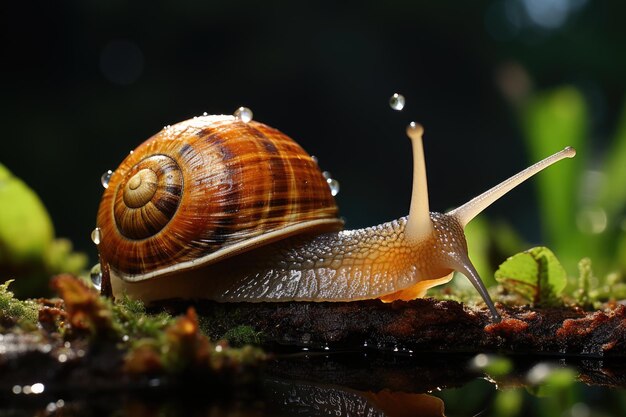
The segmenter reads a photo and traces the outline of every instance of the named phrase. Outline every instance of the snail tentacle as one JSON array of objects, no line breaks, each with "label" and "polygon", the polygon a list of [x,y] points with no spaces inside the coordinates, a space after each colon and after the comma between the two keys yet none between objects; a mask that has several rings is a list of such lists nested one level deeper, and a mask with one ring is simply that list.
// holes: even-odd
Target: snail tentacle
[{"label": "snail tentacle", "polygon": [[565,158],[573,158],[576,154],[576,150],[568,146],[562,150],[536,163],[505,180],[459,207],[449,212],[448,214],[457,217],[464,227],[475,217],[492,204],[514,188],[551,165]]}]

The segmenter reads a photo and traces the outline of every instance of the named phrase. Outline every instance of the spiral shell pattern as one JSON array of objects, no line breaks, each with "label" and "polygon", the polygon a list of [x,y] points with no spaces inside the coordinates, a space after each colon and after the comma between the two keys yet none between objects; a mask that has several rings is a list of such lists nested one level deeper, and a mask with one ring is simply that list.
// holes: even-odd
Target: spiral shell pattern
[{"label": "spiral shell pattern", "polygon": [[100,202],[97,223],[101,230],[100,256],[121,276],[136,281],[183,268],[194,268],[298,232],[319,229],[336,231],[343,223],[337,218],[338,210],[325,179],[314,161],[296,142],[277,130],[255,121],[246,123],[230,116],[206,116],[188,120],[164,129],[142,144],[127,157],[114,172]]},{"label": "spiral shell pattern", "polygon": [[144,239],[156,234],[166,226],[174,215],[180,202],[183,188],[183,179],[181,169],[172,158],[162,155],[155,155],[142,160],[131,169],[121,183],[115,198],[114,209],[115,221],[120,233],[130,239]]}]

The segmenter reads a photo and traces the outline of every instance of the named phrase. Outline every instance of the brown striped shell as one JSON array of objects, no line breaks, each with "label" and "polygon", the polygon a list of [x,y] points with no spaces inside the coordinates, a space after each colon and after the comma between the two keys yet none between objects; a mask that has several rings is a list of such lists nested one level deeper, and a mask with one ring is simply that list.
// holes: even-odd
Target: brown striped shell
[{"label": "brown striped shell", "polygon": [[327,183],[315,162],[296,142],[277,130],[255,121],[246,123],[231,116],[204,116],[185,121],[164,129],[142,144],[124,160],[111,177],[100,204],[97,221],[101,234],[99,249],[101,258],[125,280],[137,281],[187,268],[195,268],[297,233],[337,230],[342,228],[342,222],[337,218],[338,210]]}]

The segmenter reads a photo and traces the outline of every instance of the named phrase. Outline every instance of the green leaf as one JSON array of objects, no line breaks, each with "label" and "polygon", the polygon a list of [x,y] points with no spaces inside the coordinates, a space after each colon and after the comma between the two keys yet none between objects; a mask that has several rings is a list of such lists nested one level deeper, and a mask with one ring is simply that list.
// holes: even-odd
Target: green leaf
[{"label": "green leaf", "polygon": [[551,305],[557,305],[561,302],[558,297],[566,286],[567,282],[566,272],[554,254],[547,247],[536,247],[527,251],[514,255],[501,264],[495,274],[496,280],[504,286],[507,290],[518,293],[534,304]]}]

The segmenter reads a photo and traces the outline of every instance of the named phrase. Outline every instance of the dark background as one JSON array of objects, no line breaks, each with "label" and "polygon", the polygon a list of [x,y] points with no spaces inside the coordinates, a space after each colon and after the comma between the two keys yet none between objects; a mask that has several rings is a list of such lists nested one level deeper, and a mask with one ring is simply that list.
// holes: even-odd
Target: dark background
[{"label": "dark background", "polygon": [[[614,128],[626,87],[626,1],[567,0],[415,1],[296,2],[292,1],[187,1],[167,2],[88,1],[5,4],[2,11],[1,118],[0,161],[37,191],[52,215],[57,235],[69,237],[95,261],[95,251],[89,238],[101,193],[100,174],[116,167],[130,150],[164,126],[204,113],[231,113],[242,104],[253,109],[255,119],[276,127],[298,140],[342,184],[338,202],[350,228],[365,226],[407,214],[412,170],[409,141],[404,136],[405,125],[414,119],[424,123],[431,210],[444,210],[462,203],[527,165],[518,118],[496,83],[500,69],[512,63],[522,66],[538,90],[571,84],[583,90],[592,110],[591,155],[580,155],[592,162]],[[530,239],[540,239],[530,183],[487,210],[490,216],[510,219]],[[403,113],[391,110],[387,101],[394,92],[404,93],[408,101]]]}]

